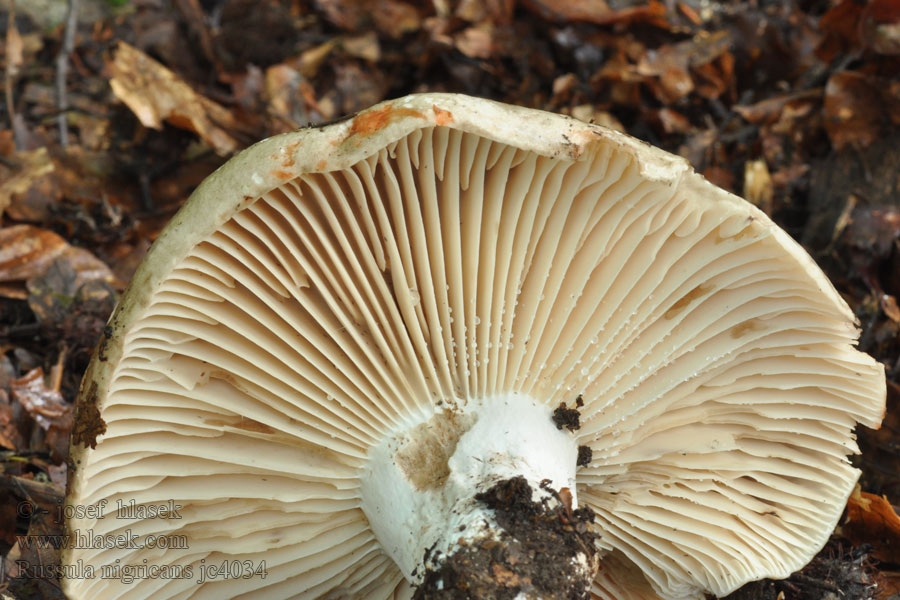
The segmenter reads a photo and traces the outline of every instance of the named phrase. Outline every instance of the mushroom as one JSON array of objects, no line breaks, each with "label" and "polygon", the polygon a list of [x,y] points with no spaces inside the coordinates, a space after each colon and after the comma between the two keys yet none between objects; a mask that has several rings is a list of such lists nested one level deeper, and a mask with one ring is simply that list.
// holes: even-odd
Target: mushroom
[{"label": "mushroom", "polygon": [[119,304],[83,381],[73,438],[67,528],[81,543],[63,551],[63,586],[70,598],[459,598],[464,597],[701,599],[708,592],[722,597],[751,579],[787,577],[825,544],[860,473],[848,463],[857,423],[878,428],[885,408],[884,367],[853,347],[859,333],[853,313],[804,250],[754,206],[708,183],[679,158],[617,132],[558,115],[453,94],[421,94],[383,103],[342,122],[273,137],[237,155],[201,185],[156,241]]}]

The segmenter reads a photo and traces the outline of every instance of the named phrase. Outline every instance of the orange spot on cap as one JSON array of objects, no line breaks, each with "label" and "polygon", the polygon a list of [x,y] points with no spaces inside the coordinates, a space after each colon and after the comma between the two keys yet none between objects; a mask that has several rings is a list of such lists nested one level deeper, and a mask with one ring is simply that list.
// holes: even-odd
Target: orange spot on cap
[{"label": "orange spot on cap", "polygon": [[450,125],[453,121],[453,117],[450,111],[439,108],[437,105],[433,105],[433,110],[435,114],[435,123],[439,126],[443,126]]},{"label": "orange spot on cap", "polygon": [[356,116],[353,120],[350,130],[350,135],[368,136],[386,127],[397,118],[408,117],[425,118],[421,112],[407,108],[394,108],[393,104],[389,104],[380,108],[363,112]]}]

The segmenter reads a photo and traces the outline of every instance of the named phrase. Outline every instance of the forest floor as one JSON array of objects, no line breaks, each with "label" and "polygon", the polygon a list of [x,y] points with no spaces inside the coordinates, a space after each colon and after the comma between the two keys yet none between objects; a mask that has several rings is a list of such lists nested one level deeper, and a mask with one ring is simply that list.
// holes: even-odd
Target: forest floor
[{"label": "forest floor", "polygon": [[53,566],[54,551],[20,549],[16,536],[58,532],[55,507],[64,495],[72,405],[81,378],[109,314],[149,245],[198,183],[241,148],[267,136],[337,119],[385,99],[419,91],[459,92],[562,113],[618,129],[687,158],[709,180],[752,201],[803,244],[829,276],[861,322],[860,348],[886,365],[889,411],[879,432],[859,428],[861,484],[831,542],[807,568],[787,580],[752,583],[731,597],[744,600],[899,599],[900,579],[900,386],[900,73],[900,0],[770,0],[718,2],[713,0],[443,0],[77,0],[78,12],[68,15],[65,0],[0,0],[0,57],[4,88],[0,111],[0,470],[0,591],[20,600],[62,597],[56,580],[16,578],[15,558]]}]

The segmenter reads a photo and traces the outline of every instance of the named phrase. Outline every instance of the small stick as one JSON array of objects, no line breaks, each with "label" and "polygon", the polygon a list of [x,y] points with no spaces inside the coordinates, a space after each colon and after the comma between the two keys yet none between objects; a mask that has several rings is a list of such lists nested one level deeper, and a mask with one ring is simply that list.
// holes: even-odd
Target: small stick
[{"label": "small stick", "polygon": [[[9,50],[11,46],[11,40],[14,34],[16,11],[16,0],[10,0],[6,37],[7,49],[7,61],[4,78],[5,96],[7,111],[11,130],[16,131],[15,124],[15,105],[13,95],[13,85],[18,69],[18,65],[12,65],[9,54]],[[16,139],[16,148],[19,149],[20,145],[18,139]]]},{"label": "small stick", "polygon": [[68,146],[68,135],[67,116],[68,102],[66,92],[66,85],[69,63],[69,56],[74,50],[75,33],[77,26],[77,18],[79,6],[79,0],[68,0],[68,7],[62,45],[56,57],[56,83],[57,101],[59,113],[57,118],[58,122],[60,142],[61,146]]},{"label": "small stick", "polygon": [[68,350],[67,346],[63,345],[56,362],[50,371],[49,383],[52,390],[59,392],[61,386],[65,362],[66,357]]}]

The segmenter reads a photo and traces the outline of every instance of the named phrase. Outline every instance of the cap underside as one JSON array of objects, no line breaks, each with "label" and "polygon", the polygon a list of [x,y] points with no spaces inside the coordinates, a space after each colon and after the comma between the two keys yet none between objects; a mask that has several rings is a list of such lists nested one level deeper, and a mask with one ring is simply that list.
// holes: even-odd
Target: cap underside
[{"label": "cap underside", "polygon": [[[426,126],[340,171],[300,174],[254,199],[189,251],[148,299],[147,307],[121,335],[122,352],[100,404],[107,430],[79,467],[76,504],[110,503],[104,519],[70,521],[70,529],[186,536],[188,549],[86,549],[69,552],[69,562],[193,565],[195,578],[149,578],[129,585],[113,579],[68,579],[66,589],[71,598],[409,598],[411,590],[376,540],[360,507],[359,476],[370,446],[432,413],[437,402],[519,392],[555,405],[583,395],[578,443],[593,448],[593,461],[578,472],[578,498],[596,511],[602,547],[616,550],[595,581],[596,598],[625,598],[635,573],[608,565],[633,563],[663,598],[703,598],[702,590],[723,595],[750,579],[790,574],[825,543],[858,476],[845,457],[857,450],[851,432],[857,421],[874,427],[881,419],[881,367],[852,347],[858,334],[844,307],[837,305],[760,211],[686,174],[680,181],[647,181],[633,152],[601,139],[576,160],[548,157],[449,127]],[[228,559],[266,564],[267,576],[197,582],[200,566]],[[181,519],[116,520],[113,509],[117,501],[151,505],[177,502]]]}]

